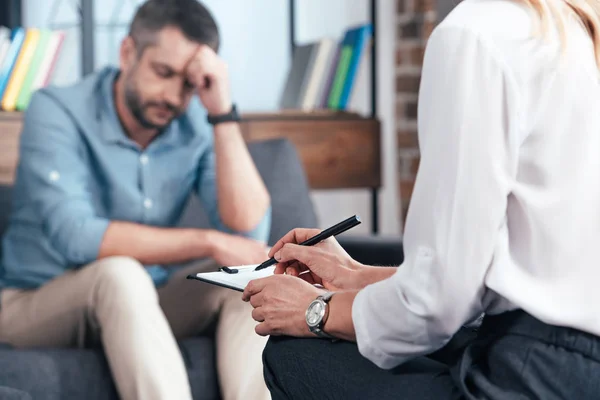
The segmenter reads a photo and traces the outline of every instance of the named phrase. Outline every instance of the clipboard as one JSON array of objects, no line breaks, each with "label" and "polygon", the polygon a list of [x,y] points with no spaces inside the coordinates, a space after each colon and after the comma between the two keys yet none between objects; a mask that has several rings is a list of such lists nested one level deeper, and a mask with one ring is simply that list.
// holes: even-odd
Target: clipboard
[{"label": "clipboard", "polygon": [[256,268],[259,264],[254,265],[249,265],[228,267],[224,267],[219,270],[220,271],[200,273],[187,276],[187,279],[192,279],[238,291],[243,292],[248,283],[253,280],[267,277],[273,275],[276,266],[271,266],[257,271]]}]

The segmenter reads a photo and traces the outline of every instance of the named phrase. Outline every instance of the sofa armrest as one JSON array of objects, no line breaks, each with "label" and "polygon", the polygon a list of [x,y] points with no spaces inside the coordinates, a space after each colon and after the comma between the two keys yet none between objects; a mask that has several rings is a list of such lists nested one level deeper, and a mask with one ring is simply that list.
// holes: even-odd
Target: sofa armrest
[{"label": "sofa armrest", "polygon": [[337,237],[338,241],[351,257],[360,262],[367,265],[382,266],[398,266],[403,262],[404,258],[402,243],[400,238],[396,237],[364,236],[358,236],[342,235]]}]

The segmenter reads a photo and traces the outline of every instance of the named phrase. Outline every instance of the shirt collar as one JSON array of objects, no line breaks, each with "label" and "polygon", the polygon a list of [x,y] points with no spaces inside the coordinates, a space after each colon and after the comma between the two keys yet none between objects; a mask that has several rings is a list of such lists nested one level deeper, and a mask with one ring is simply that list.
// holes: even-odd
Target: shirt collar
[{"label": "shirt collar", "polygon": [[110,67],[106,67],[99,75],[100,83],[98,110],[100,112],[101,126],[101,135],[108,143],[117,143],[130,145],[134,143],[128,138],[123,129],[117,116],[116,109],[114,102],[114,83],[119,73],[118,69]]}]

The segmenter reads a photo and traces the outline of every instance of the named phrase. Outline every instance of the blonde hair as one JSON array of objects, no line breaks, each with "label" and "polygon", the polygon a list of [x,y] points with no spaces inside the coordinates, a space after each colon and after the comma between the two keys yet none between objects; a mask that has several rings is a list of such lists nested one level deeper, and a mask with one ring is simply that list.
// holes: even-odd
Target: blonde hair
[{"label": "blonde hair", "polygon": [[550,0],[520,0],[537,12],[541,19],[543,33],[548,31],[551,20],[556,21],[564,46],[566,42],[566,34],[564,26],[564,20],[567,14],[564,6],[566,6],[566,10],[570,10],[576,14],[592,39],[595,55],[596,63],[600,69],[600,0],[560,0],[556,1]]}]

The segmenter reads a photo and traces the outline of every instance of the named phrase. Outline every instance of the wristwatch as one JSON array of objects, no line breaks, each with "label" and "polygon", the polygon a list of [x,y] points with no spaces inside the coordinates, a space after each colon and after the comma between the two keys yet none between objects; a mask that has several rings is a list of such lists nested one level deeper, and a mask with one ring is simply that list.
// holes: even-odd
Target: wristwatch
[{"label": "wristwatch", "polygon": [[208,123],[214,126],[220,123],[229,122],[240,122],[240,117],[237,111],[237,108],[235,104],[233,104],[231,109],[228,113],[217,115],[208,115],[207,118]]},{"label": "wristwatch", "polygon": [[310,304],[307,309],[305,314],[306,322],[310,331],[319,337],[336,340],[334,339],[336,338],[328,334],[323,331],[323,328],[329,314],[329,306],[328,304],[335,292],[327,292],[326,294],[320,295],[314,300]]}]

